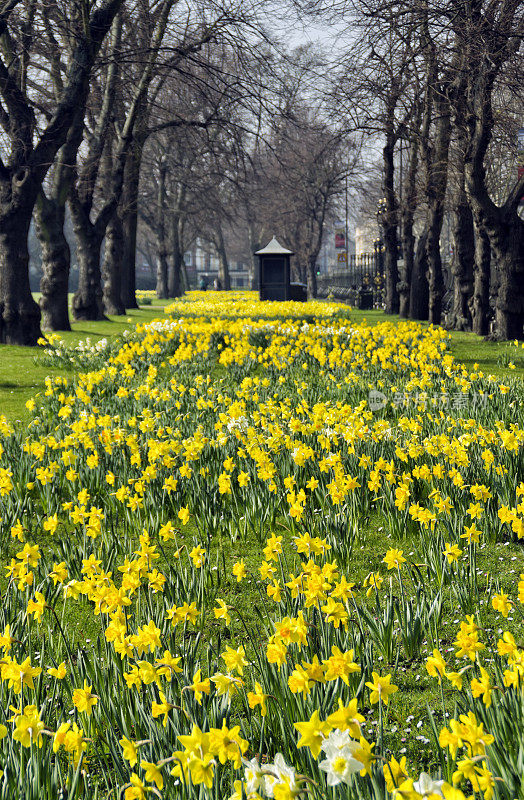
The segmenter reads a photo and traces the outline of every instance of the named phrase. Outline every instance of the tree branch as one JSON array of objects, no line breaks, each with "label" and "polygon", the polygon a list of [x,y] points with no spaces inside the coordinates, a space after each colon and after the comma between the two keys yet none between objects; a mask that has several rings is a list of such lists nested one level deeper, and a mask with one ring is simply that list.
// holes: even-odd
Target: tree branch
[{"label": "tree branch", "polygon": [[30,158],[30,165],[36,172],[39,179],[43,179],[57,152],[66,139],[68,130],[71,125],[79,106],[84,107],[89,87],[89,74],[94,60],[123,0],[107,0],[92,13],[86,36],[81,38],[75,48],[66,74],[65,87],[53,117],[46,127]]}]

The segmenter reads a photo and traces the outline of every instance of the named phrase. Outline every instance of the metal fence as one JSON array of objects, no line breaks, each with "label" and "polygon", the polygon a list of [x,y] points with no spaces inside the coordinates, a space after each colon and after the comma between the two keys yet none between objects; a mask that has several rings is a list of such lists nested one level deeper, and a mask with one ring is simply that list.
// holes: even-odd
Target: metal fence
[{"label": "metal fence", "polygon": [[[317,277],[317,291],[319,297],[333,296],[334,299],[343,300],[357,307],[362,307],[362,295],[372,293],[372,307],[368,298],[364,303],[364,307],[382,308],[384,303],[385,287],[385,278],[383,252],[379,251],[369,254],[351,255],[349,265],[343,269],[332,270]],[[443,314],[449,313],[453,302],[453,283],[451,271],[451,262],[449,258],[442,257],[442,267],[445,291],[443,299]]]},{"label": "metal fence", "polygon": [[381,251],[358,255],[350,255],[349,264],[342,269],[334,270],[317,277],[317,290],[320,297],[332,296],[336,299],[346,300],[353,305],[378,308],[382,307],[384,296],[384,272],[383,255]]}]

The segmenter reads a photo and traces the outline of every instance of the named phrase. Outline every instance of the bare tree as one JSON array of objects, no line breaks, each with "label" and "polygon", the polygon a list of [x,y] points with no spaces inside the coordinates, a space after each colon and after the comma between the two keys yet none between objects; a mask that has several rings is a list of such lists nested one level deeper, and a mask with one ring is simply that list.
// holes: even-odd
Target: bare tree
[{"label": "bare tree", "polygon": [[258,173],[256,214],[259,228],[278,235],[282,242],[295,252],[295,277],[307,283],[309,296],[316,296],[317,290],[316,279],[317,261],[322,243],[326,221],[337,205],[343,192],[347,175],[354,169],[357,159],[357,150],[341,131],[333,129],[327,122],[320,119],[320,114],[296,101],[295,107],[286,108],[282,116],[274,120],[274,131],[263,150],[258,154],[257,165]]},{"label": "bare tree", "polygon": [[489,3],[468,1],[464,4],[457,4],[455,25],[459,46],[466,55],[468,71],[465,81],[465,93],[460,99],[460,104],[465,103],[466,113],[463,127],[465,140],[465,187],[473,212],[478,233],[480,257],[476,265],[475,307],[480,316],[484,314],[485,304],[482,299],[489,281],[485,273],[487,265],[485,237],[488,237],[495,257],[498,281],[495,318],[497,333],[503,339],[523,336],[524,314],[524,222],[518,214],[519,202],[524,193],[524,176],[514,181],[504,201],[497,204],[490,195],[486,178],[486,159],[494,128],[493,101],[497,82],[502,76],[504,69],[521,51],[524,34],[524,11],[519,0],[499,0]]},{"label": "bare tree", "polygon": [[473,216],[465,188],[465,161],[463,127],[459,126],[455,128],[449,166],[450,170],[449,183],[449,203],[451,207],[453,244],[453,250],[451,266],[451,274],[453,282],[453,299],[451,311],[447,320],[447,326],[457,330],[469,330],[472,326],[472,300],[474,285],[475,247],[475,234]]},{"label": "bare tree", "polygon": [[[111,58],[106,74],[96,121],[89,134],[87,154],[84,160],[75,167],[76,180],[70,188],[69,201],[77,245],[79,269],[79,287],[73,298],[73,314],[76,319],[99,319],[104,317],[101,282],[100,253],[102,242],[108,225],[116,211],[121,197],[126,160],[140,106],[147,95],[154,73],[155,64],[166,28],[169,15],[175,0],[161,0],[153,14],[149,8],[141,8],[144,16],[141,22],[147,32],[148,48],[137,83],[131,94],[130,103],[122,115],[120,126],[114,113],[117,96],[118,62]],[[111,52],[119,47],[122,21],[118,15],[113,23]],[[101,173],[106,189],[93,218],[96,186]],[[113,140],[110,127],[115,121],[117,125]]]},{"label": "bare tree", "polygon": [[0,58],[0,118],[7,156],[0,160],[0,342],[34,345],[40,334],[40,311],[31,294],[29,283],[27,238],[33,210],[44,179],[57,153],[65,141],[78,109],[85,105],[91,68],[104,39],[121,4],[121,0],[106,0],[96,7],[87,2],[65,4],[59,11],[68,18],[74,44],[64,77],[62,89],[47,107],[49,96],[45,88],[46,104],[41,103],[39,89],[33,90],[32,70],[41,71],[30,60],[41,22],[41,6],[35,2],[24,5],[12,0],[0,12],[0,36],[2,43]]},{"label": "bare tree", "polygon": [[416,88],[414,99],[410,124],[406,124],[403,138],[407,139],[407,163],[405,175],[400,174],[400,194],[399,198],[400,214],[400,226],[403,261],[403,267],[399,276],[399,313],[401,317],[408,318],[410,314],[410,297],[415,251],[414,219],[417,206],[418,192],[417,179],[420,145],[420,132],[422,105],[419,98],[419,93]]}]

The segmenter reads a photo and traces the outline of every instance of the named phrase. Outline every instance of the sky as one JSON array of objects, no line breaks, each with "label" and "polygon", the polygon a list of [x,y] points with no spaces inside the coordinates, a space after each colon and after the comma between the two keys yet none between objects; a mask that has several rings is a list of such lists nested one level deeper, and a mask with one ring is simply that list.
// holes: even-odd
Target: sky
[{"label": "sky", "polygon": [[273,13],[267,12],[267,23],[269,28],[277,33],[280,38],[288,43],[289,47],[295,47],[309,43],[316,44],[326,50],[334,52],[347,46],[347,32],[344,32],[345,25],[340,21],[337,25],[333,22],[314,20],[303,14],[301,19],[289,5],[278,4]]}]

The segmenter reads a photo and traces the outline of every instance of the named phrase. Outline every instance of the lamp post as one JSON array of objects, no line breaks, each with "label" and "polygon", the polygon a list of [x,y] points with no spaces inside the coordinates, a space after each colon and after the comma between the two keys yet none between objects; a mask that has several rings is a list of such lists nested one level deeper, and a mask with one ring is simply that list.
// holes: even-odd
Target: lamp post
[{"label": "lamp post", "polygon": [[349,276],[349,257],[348,234],[348,173],[346,170],[345,181],[345,241],[346,263],[346,272]]}]

